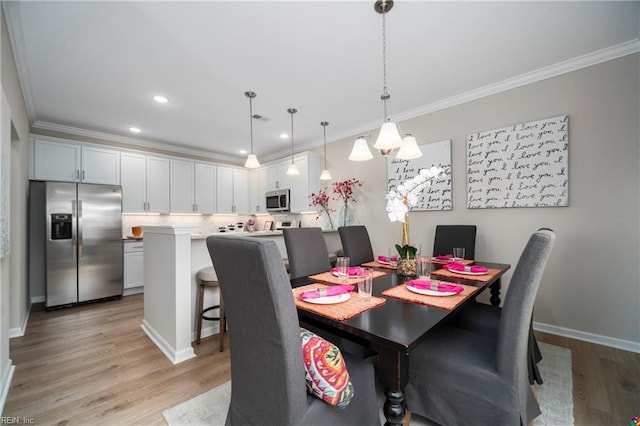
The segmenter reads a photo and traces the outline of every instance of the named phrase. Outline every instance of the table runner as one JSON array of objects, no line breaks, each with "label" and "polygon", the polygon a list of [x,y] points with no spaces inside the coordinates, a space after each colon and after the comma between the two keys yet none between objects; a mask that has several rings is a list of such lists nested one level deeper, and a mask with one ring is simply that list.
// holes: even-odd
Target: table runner
[{"label": "table runner", "polygon": [[350,299],[341,303],[326,305],[315,304],[303,301],[299,296],[302,292],[315,289],[331,287],[327,285],[319,283],[314,283],[305,286],[294,288],[293,293],[296,307],[304,310],[309,311],[328,318],[340,321],[348,319],[357,315],[369,309],[379,306],[386,302],[386,299],[372,296],[370,302],[360,302],[358,295],[357,290],[351,293]]},{"label": "table runner", "polygon": [[[318,281],[324,282],[332,284],[355,284],[360,281],[364,280],[364,277],[349,277],[348,282],[341,282],[339,277],[335,276],[332,272],[328,272],[320,273],[321,274],[310,275],[309,278],[313,280]],[[386,272],[380,271],[372,271],[372,277],[373,279],[377,278],[386,274]]]},{"label": "table runner", "polygon": [[454,284],[463,287],[463,292],[450,296],[431,296],[414,293],[407,289],[405,284],[402,284],[385,290],[382,294],[386,296],[391,297],[405,301],[432,306],[444,309],[451,310],[455,308],[478,290],[477,287],[459,284]]},{"label": "table runner", "polygon": [[377,261],[371,261],[369,262],[364,263],[360,266],[367,267],[377,268],[394,269],[394,271],[397,267],[396,266],[392,266],[388,264],[381,263]]},{"label": "table runner", "polygon": [[435,271],[432,271],[431,274],[433,276],[454,278],[459,279],[463,279],[473,281],[486,282],[490,281],[493,277],[502,271],[499,269],[488,268],[488,273],[484,275],[471,275],[458,273],[442,268]]}]

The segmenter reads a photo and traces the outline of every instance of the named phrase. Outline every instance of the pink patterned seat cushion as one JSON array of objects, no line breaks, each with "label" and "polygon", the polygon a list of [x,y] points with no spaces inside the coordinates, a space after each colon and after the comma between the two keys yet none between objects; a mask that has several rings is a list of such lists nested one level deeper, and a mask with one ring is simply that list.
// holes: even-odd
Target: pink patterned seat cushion
[{"label": "pink patterned seat cushion", "polygon": [[336,346],[319,336],[301,327],[302,351],[305,368],[305,377],[308,391],[313,395],[332,405],[342,408],[347,407],[354,394],[353,388],[346,365],[340,351]]}]

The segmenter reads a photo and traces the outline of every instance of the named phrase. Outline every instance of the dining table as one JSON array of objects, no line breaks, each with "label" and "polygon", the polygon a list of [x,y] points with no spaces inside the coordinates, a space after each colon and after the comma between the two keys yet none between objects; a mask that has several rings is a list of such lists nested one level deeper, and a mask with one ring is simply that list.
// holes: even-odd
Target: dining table
[{"label": "dining table", "polygon": [[[301,303],[298,297],[296,303],[300,325],[322,336],[336,345],[342,351],[364,358],[376,356],[376,374],[384,389],[386,399],[383,408],[386,425],[401,425],[405,417],[404,390],[410,379],[410,353],[435,329],[455,316],[457,312],[484,290],[491,287],[493,299],[499,297],[500,279],[510,268],[510,264],[476,261],[472,264],[486,267],[491,273],[484,277],[451,273],[436,263],[430,279],[461,285],[465,290],[466,296],[451,306],[441,307],[421,303],[416,297],[413,301],[393,297],[406,289],[405,282],[417,278],[413,276],[403,276],[385,265],[378,265],[372,269],[377,272],[373,280],[372,298],[370,302],[359,302],[356,290],[352,295],[352,305],[371,303],[365,310],[354,315],[345,314],[345,318],[325,315],[316,305]],[[290,281],[295,296],[299,296],[299,290],[338,283],[327,280],[322,285],[322,274],[314,276],[297,278]],[[437,302],[446,297],[430,297]]]}]

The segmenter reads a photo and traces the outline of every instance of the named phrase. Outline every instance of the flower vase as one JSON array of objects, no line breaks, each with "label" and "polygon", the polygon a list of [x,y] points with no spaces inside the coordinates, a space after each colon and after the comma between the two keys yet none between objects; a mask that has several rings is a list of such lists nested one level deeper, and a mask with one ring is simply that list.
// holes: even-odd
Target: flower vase
[{"label": "flower vase", "polygon": [[339,212],[338,219],[338,226],[348,226],[353,224],[354,222],[354,217],[352,209],[350,209],[347,203],[344,203],[341,207]]},{"label": "flower vase", "polygon": [[334,229],[335,217],[332,217],[331,213],[326,210],[321,213],[319,218],[321,222],[321,228],[324,229]]},{"label": "flower vase", "polygon": [[415,259],[403,258],[398,259],[397,266],[397,274],[404,276],[415,276]]}]

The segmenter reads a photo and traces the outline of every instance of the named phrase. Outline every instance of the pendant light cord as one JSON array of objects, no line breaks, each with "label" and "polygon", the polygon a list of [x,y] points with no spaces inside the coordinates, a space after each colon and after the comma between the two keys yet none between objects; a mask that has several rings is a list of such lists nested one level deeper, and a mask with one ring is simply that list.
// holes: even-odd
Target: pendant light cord
[{"label": "pendant light cord", "polygon": [[391,97],[388,93],[387,83],[386,60],[386,11],[382,15],[382,41],[383,39],[382,48],[383,70],[383,93],[381,97],[383,101],[384,113],[384,122],[388,121],[387,100]]},{"label": "pendant light cord", "polygon": [[327,169],[326,164],[326,124],[323,124],[323,128],[324,150],[324,167],[325,171]]},{"label": "pendant light cord", "polygon": [[251,154],[253,154],[253,122],[252,103],[252,97],[249,97],[250,103],[250,113],[249,117],[250,121],[250,136],[251,150]]}]

